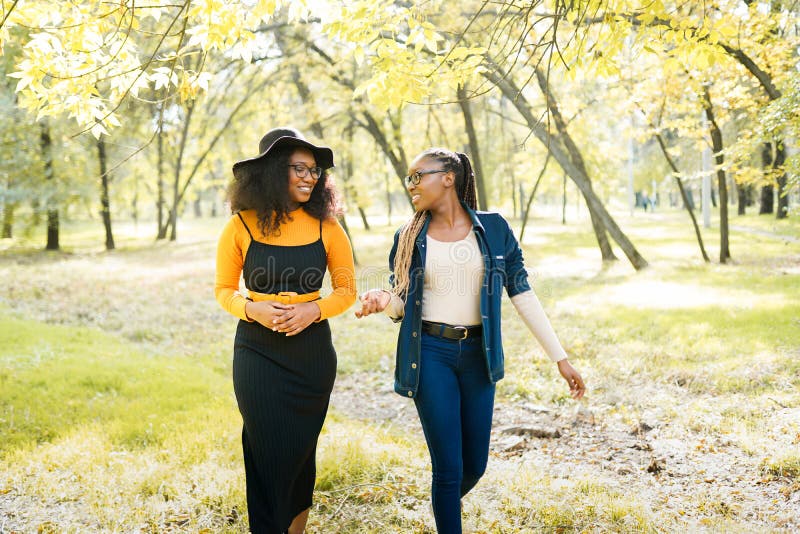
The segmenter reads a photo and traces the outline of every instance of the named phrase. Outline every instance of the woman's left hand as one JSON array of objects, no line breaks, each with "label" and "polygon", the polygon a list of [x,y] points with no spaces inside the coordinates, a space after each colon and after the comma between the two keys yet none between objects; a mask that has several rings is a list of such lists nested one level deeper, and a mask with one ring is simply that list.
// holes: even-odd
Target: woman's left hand
[{"label": "woman's left hand", "polygon": [[321,312],[319,306],[313,302],[293,304],[291,308],[276,316],[274,323],[274,331],[285,333],[288,336],[292,336],[301,332],[311,324],[321,317]]},{"label": "woman's left hand", "polygon": [[561,375],[567,382],[569,386],[571,396],[575,399],[580,399],[584,394],[586,390],[583,380],[580,375],[568,361],[567,359],[563,359],[557,362],[558,368]]}]

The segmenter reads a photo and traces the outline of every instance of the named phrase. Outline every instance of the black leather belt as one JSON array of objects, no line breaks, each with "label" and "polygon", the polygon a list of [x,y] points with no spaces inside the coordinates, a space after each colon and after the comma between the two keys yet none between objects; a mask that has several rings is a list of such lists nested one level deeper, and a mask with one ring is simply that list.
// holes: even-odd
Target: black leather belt
[{"label": "black leather belt", "polygon": [[440,337],[453,340],[461,340],[476,337],[482,335],[482,326],[480,325],[465,327],[467,326],[454,326],[446,324],[426,321],[422,321],[422,328],[423,332]]}]

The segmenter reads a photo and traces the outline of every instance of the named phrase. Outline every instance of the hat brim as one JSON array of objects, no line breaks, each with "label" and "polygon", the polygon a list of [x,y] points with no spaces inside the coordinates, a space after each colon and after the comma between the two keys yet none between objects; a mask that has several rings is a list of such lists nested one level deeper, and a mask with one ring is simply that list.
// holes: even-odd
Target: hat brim
[{"label": "hat brim", "polygon": [[305,148],[311,151],[316,161],[316,165],[324,169],[334,168],[333,151],[328,147],[317,146],[303,139],[289,136],[284,136],[277,139],[263,152],[257,156],[236,162],[233,166],[234,173],[242,167],[257,163],[265,159],[271,152],[280,147],[292,147]]}]

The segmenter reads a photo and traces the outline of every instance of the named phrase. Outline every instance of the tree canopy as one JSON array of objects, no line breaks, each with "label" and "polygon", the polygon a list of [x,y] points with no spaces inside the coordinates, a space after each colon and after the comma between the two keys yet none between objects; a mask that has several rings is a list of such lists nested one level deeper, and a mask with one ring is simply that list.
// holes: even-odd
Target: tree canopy
[{"label": "tree canopy", "polygon": [[[798,155],[786,147],[786,139],[796,139],[800,124],[797,112],[798,13],[792,2],[715,0],[701,3],[627,0],[557,0],[444,2],[268,0],[155,0],[150,2],[90,0],[63,2],[20,0],[1,4],[0,43],[7,82],[3,106],[29,112],[25,121],[55,120],[69,137],[83,132],[112,138],[106,174],[120,171],[113,190],[129,203],[132,168],[149,167],[156,178],[144,181],[145,193],[158,198],[160,235],[173,223],[184,199],[202,198],[204,185],[223,182],[227,172],[216,149],[225,146],[244,153],[243,142],[258,133],[240,131],[245,118],[268,107],[271,122],[299,122],[316,136],[352,139],[349,155],[376,149],[382,167],[396,176],[386,184],[386,195],[399,191],[409,154],[432,143],[460,144],[482,161],[481,202],[509,202],[496,196],[502,181],[516,200],[519,187],[533,187],[534,171],[505,179],[507,155],[539,167],[550,154],[556,161],[549,174],[567,173],[587,201],[601,248],[607,231],[623,242],[627,241],[603,207],[620,183],[604,176],[619,176],[628,138],[634,140],[651,165],[635,167],[637,187],[644,188],[674,171],[653,148],[658,134],[686,180],[700,175],[692,163],[712,140],[703,120],[706,93],[721,128],[725,169],[743,186],[777,186],[779,200],[797,183]],[[361,209],[376,199],[355,186],[372,171],[356,163],[343,177],[348,198]],[[552,175],[541,187],[545,194],[554,189]],[[592,127],[592,121],[602,121],[603,132]]]}]

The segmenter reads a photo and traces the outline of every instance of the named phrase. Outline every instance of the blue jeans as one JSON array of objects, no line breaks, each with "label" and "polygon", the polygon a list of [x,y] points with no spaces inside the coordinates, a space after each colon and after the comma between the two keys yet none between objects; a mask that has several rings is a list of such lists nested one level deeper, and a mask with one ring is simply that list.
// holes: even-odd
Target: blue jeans
[{"label": "blue jeans", "polygon": [[460,499],[471,490],[483,474],[487,465],[495,388],[488,377],[487,366],[480,337],[459,341],[450,340],[423,334],[421,342],[420,382],[415,402],[431,457],[432,467],[432,504],[438,532],[442,534],[461,534],[461,514]]}]

